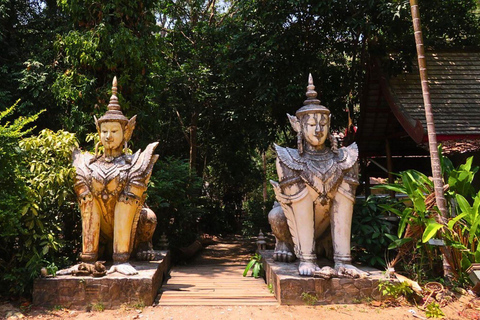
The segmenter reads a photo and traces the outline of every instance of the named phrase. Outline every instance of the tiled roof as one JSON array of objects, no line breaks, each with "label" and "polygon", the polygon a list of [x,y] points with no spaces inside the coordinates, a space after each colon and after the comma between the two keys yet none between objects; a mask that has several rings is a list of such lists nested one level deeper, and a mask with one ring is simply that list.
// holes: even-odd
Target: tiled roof
[{"label": "tiled roof", "polygon": [[[428,52],[426,55],[430,94],[437,136],[468,135],[475,135],[480,134],[480,52]],[[421,122],[426,133],[426,124],[421,87],[417,65],[415,63],[412,73],[405,73],[389,79],[391,90],[404,110],[411,117]]]},{"label": "tiled roof", "polygon": [[[359,145],[360,153],[366,155],[385,155],[385,139],[389,139],[393,155],[420,155],[427,151],[427,133],[422,92],[416,60],[410,73],[406,72],[389,78],[383,73],[378,60],[372,62],[361,103],[356,140]],[[445,146],[444,151],[457,152],[474,151],[480,138],[480,52],[426,52],[431,101],[438,141],[442,141]],[[469,140],[467,144],[461,143]]]}]

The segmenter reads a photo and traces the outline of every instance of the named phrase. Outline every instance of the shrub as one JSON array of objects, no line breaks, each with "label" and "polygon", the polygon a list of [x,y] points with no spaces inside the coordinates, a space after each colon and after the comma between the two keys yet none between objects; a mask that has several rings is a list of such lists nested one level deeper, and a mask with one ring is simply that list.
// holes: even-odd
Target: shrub
[{"label": "shrub", "polygon": [[367,264],[373,267],[382,268],[386,267],[385,257],[386,257],[391,240],[391,235],[394,231],[395,227],[393,223],[388,220],[381,205],[395,201],[388,197],[380,197],[370,196],[363,201],[359,201],[355,204],[352,222],[352,251],[353,255],[356,260]]},{"label": "shrub", "polygon": [[[62,131],[56,133],[49,130],[42,130],[38,136],[23,138],[30,130],[23,130],[24,126],[36,119],[38,115],[28,118],[19,117],[11,124],[0,125],[0,177],[2,186],[6,186],[0,196],[0,248],[2,259],[0,259],[0,288],[2,294],[14,295],[29,294],[34,280],[39,274],[41,267],[58,265],[62,266],[68,263],[68,258],[73,256],[75,244],[71,244],[66,251],[66,244],[75,234],[72,226],[66,227],[65,222],[67,216],[74,216],[77,212],[73,190],[74,169],[71,165],[71,148],[78,146],[74,134]],[[0,114],[0,120],[13,111],[13,107]]]}]

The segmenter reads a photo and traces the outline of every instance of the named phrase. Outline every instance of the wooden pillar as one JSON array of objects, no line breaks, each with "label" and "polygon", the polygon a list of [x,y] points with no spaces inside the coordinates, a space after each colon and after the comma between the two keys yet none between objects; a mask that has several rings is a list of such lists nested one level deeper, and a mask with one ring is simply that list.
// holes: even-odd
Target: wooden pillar
[{"label": "wooden pillar", "polygon": [[[393,164],[391,151],[389,139],[385,139],[386,158],[387,162],[388,178],[388,183],[390,184],[394,183],[394,178],[392,173],[393,171]],[[395,192],[393,191],[389,191],[390,197],[395,198]]]},{"label": "wooden pillar", "polygon": [[370,179],[367,169],[366,159],[364,159],[360,161],[361,169],[361,176],[364,183],[364,191],[365,197],[368,197],[370,194]]}]

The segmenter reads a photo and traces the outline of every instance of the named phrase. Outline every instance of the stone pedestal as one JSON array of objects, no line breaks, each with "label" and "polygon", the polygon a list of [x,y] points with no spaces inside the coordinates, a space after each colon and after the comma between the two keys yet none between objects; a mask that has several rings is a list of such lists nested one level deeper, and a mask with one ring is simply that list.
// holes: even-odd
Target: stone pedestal
[{"label": "stone pedestal", "polygon": [[58,276],[54,278],[39,278],[35,280],[33,294],[33,303],[40,306],[49,307],[59,306],[74,309],[86,310],[97,307],[108,309],[116,308],[122,305],[127,305],[131,306],[138,305],[152,305],[157,295],[157,293],[170,268],[170,255],[169,251],[160,251],[163,258],[157,261],[131,261],[131,264],[138,270],[138,275],[126,276],[118,273],[114,273],[98,278],[90,277],[66,276]]},{"label": "stone pedestal", "polygon": [[[367,267],[356,266],[364,271],[368,271],[371,275],[364,279],[334,278],[328,280],[312,277],[306,277],[298,275],[298,269],[299,261],[288,263],[277,262],[273,260],[273,250],[264,250],[259,252],[262,256],[262,261],[264,265],[266,273],[266,281],[268,285],[272,285],[277,301],[281,304],[294,305],[306,304],[316,297],[316,304],[326,304],[357,303],[364,302],[372,299],[376,300],[380,299],[380,293],[378,289],[378,284],[380,280],[385,279],[382,271]],[[333,263],[327,260],[318,261],[319,266],[329,265],[333,267]]]}]

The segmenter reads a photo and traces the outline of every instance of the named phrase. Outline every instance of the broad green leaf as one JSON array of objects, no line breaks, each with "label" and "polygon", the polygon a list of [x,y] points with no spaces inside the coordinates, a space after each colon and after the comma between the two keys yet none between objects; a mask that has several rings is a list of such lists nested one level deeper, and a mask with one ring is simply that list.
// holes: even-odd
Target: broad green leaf
[{"label": "broad green leaf", "polygon": [[400,247],[406,243],[407,243],[413,240],[412,238],[405,238],[401,239],[398,239],[394,241],[389,245],[388,249],[390,250],[395,249]]},{"label": "broad green leaf", "polygon": [[247,265],[243,273],[243,277],[247,276],[248,272],[256,262],[256,261],[252,259]]},{"label": "broad green leaf", "polygon": [[438,223],[434,220],[433,219],[429,219],[428,223],[422,236],[422,242],[425,243],[429,241],[437,232],[439,230],[444,227],[442,224]]},{"label": "broad green leaf", "polygon": [[447,225],[448,229],[452,230],[454,225],[461,219],[467,215],[468,214],[464,212],[452,219],[450,219]]},{"label": "broad green leaf", "polygon": [[254,278],[258,278],[260,275],[261,270],[262,266],[261,263],[256,263],[253,268],[253,274]]},{"label": "broad green leaf", "polygon": [[411,209],[407,208],[403,211],[403,214],[399,223],[398,231],[397,232],[398,238],[401,238],[411,217]]},{"label": "broad green leaf", "polygon": [[474,254],[475,263],[480,263],[480,252],[478,251],[477,250]]},{"label": "broad green leaf", "polygon": [[472,243],[474,237],[478,237],[477,232],[478,227],[480,222],[480,219],[476,219],[473,224],[470,228],[469,233],[469,243]]},{"label": "broad green leaf", "polygon": [[378,206],[383,209],[384,209],[384,211],[390,212],[396,214],[398,216],[402,216],[402,212],[401,211],[397,209],[392,207],[391,205],[383,204],[379,204]]},{"label": "broad green leaf", "polygon": [[385,185],[380,185],[372,187],[370,188],[373,189],[377,190],[380,189],[386,189],[392,191],[396,191],[394,192],[399,193],[405,194],[407,193],[405,188],[401,186],[392,184],[387,184]]},{"label": "broad green leaf", "polygon": [[421,192],[417,190],[416,189],[413,193],[415,197],[412,200],[414,204],[415,211],[419,214],[423,214],[426,210],[426,207],[424,197],[422,193],[421,195]]},{"label": "broad green leaf", "polygon": [[466,199],[462,195],[458,194],[456,194],[456,197],[457,203],[462,213],[467,213],[466,217],[465,215],[466,220],[470,223],[472,223],[470,217],[472,209],[470,206],[470,205]]}]

